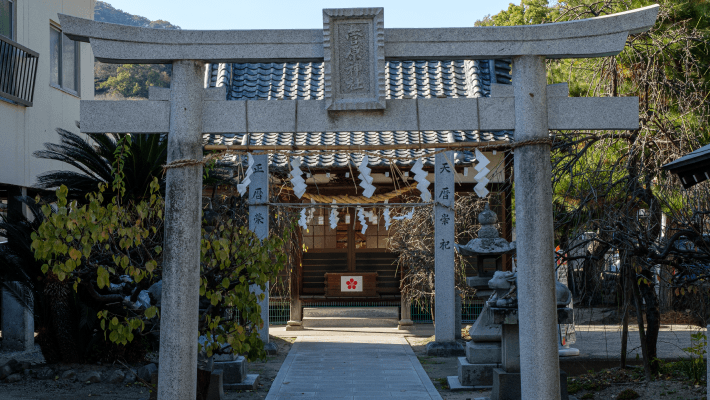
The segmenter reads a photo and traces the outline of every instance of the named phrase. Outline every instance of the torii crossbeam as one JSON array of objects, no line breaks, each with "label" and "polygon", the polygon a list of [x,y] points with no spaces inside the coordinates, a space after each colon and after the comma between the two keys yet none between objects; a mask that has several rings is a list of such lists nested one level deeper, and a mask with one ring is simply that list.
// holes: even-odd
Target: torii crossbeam
[{"label": "torii crossbeam", "polygon": [[[528,26],[420,29],[384,29],[382,8],[323,10],[324,29],[308,30],[199,31],[150,29],[103,23],[60,14],[63,32],[73,39],[90,42],[97,60],[112,63],[173,63],[171,90],[154,90],[149,101],[81,101],[81,131],[89,132],[169,133],[168,162],[183,159],[202,159],[202,133],[421,130],[515,130],[516,142],[548,138],[548,129],[638,129],[638,98],[568,98],[566,85],[547,86],[545,58],[605,57],[622,52],[628,35],[645,31],[654,25],[659,6],[655,5],[623,13],[579,21]],[[548,145],[531,145],[515,149],[515,177],[516,201],[521,380],[522,392],[529,399],[560,399],[554,288],[553,222],[550,154]],[[197,338],[202,170],[198,165],[171,169],[167,173],[164,265],[158,400],[196,398]],[[384,100],[384,60],[452,59],[485,59],[513,58],[513,91],[495,87],[492,98]],[[324,61],[326,65],[326,101],[226,101],[221,91],[203,88],[205,62],[286,62]],[[443,345],[454,342],[453,310],[440,308],[440,304],[453,304],[453,245],[436,246],[436,342]],[[445,227],[437,226],[437,239],[452,241],[453,223]],[[437,170],[445,171],[443,153],[436,159]],[[438,203],[436,215],[445,211],[448,203]]]}]

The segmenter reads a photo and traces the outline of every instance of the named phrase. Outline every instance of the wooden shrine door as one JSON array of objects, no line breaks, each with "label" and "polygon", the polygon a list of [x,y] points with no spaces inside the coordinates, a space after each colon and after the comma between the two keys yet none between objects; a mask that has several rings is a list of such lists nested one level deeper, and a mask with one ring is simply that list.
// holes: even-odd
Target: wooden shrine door
[{"label": "wooden shrine door", "polygon": [[[307,229],[302,231],[304,248],[301,273],[301,298],[325,298],[382,299],[399,297],[399,276],[395,262],[396,255],[387,251],[387,241],[390,234],[385,228],[380,208],[372,211],[378,217],[367,220],[368,227],[363,235],[362,225],[358,219],[356,207],[339,209],[339,222],[335,230],[331,228],[329,219],[330,209],[317,209]],[[362,277],[357,291],[340,291],[342,277]]]}]

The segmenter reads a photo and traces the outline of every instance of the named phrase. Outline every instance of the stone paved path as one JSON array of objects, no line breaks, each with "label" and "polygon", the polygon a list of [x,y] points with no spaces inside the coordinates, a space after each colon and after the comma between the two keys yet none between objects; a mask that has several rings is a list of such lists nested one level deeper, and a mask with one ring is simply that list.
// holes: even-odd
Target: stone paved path
[{"label": "stone paved path", "polygon": [[341,399],[364,400],[395,398],[412,400],[427,399],[442,399],[419,362],[406,340],[400,336],[391,337],[375,336],[344,336],[302,336],[297,339],[284,362],[267,396],[266,400],[301,399],[299,398],[337,400]]}]

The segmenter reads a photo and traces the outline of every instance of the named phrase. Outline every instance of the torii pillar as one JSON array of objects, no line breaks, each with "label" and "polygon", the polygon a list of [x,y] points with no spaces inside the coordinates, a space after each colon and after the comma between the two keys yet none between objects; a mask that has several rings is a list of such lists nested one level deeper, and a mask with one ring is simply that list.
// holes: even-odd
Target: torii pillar
[{"label": "torii pillar", "polygon": [[[168,169],[166,177],[165,220],[165,241],[164,246],[162,303],[160,338],[159,389],[159,400],[184,399],[186,393],[196,393],[196,381],[198,341],[201,225],[202,213],[202,164],[178,168]],[[170,126],[168,138],[168,163],[182,159],[202,160],[202,131],[204,63],[199,61],[177,61],[173,64],[170,95]]]},{"label": "torii pillar", "polygon": [[[517,278],[519,331],[525,333],[520,335],[520,355],[521,387],[525,388],[525,398],[536,399],[557,399],[560,395],[558,344],[548,339],[556,336],[558,319],[555,298],[554,273],[554,246],[550,146],[545,144],[522,146],[514,150],[514,170],[516,195],[525,197],[525,201],[516,201]],[[547,82],[545,58],[540,56],[513,57],[513,81],[515,104],[515,137],[518,142],[540,139],[547,139],[549,135],[548,125]]]}]

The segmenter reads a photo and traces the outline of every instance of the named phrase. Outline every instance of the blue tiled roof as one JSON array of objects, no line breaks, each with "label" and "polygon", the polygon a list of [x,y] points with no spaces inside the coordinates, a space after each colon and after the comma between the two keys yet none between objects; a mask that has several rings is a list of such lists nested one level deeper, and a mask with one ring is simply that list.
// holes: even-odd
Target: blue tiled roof
[{"label": "blue tiled roof", "polygon": [[707,163],[710,158],[710,145],[706,145],[695,150],[667,164],[663,165],[663,169],[669,170],[673,171],[673,170],[687,166],[696,163],[703,162]]},{"label": "blue tiled roof", "polygon": [[[386,67],[386,98],[391,99],[428,98],[460,98],[489,97],[491,83],[511,84],[510,62],[506,60],[423,61],[388,61]],[[210,87],[227,86],[227,100],[324,100],[324,84],[323,63],[277,63],[261,64],[245,63],[241,64],[213,64],[209,66],[207,79]],[[286,145],[322,144],[357,145],[462,142],[512,141],[512,131],[485,132],[471,131],[428,131],[423,132],[320,132],[298,133],[253,133],[249,135],[249,145],[279,144]],[[336,167],[346,167],[349,161],[360,163],[361,155],[335,154],[307,156],[304,161],[311,168]],[[246,144],[246,134],[205,134],[204,144]],[[380,152],[382,156],[413,157],[422,157],[434,150],[388,150]],[[283,155],[273,155],[270,164],[275,167],[286,167],[289,161]],[[457,157],[457,163],[470,164],[476,159],[471,152],[461,152]],[[388,166],[388,161],[380,157],[371,157],[369,166]],[[424,157],[425,164],[433,164],[433,157]],[[411,165],[414,161],[398,161],[398,165]]]}]

